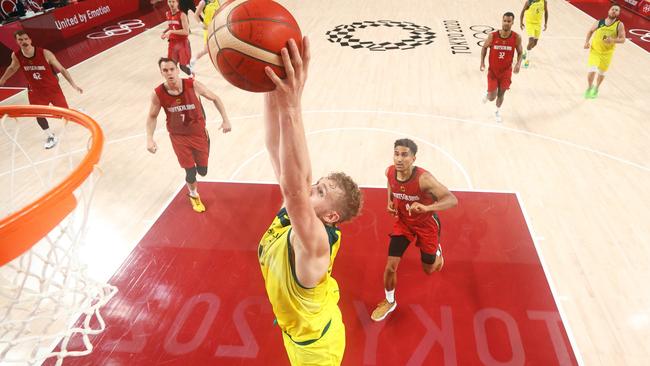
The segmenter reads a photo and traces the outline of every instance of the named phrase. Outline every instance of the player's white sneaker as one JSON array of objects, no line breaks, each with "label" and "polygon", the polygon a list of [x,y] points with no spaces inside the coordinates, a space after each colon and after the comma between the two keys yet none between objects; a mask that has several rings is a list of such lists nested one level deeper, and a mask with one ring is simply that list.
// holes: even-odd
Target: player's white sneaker
[{"label": "player's white sneaker", "polygon": [[45,150],[46,149],[50,149],[54,147],[58,142],[58,138],[57,140],[56,136],[52,135],[53,136],[48,136],[48,137],[44,145]]},{"label": "player's white sneaker", "polygon": [[502,123],[502,119],[499,111],[497,110],[495,113],[495,118],[496,122],[501,123]]}]

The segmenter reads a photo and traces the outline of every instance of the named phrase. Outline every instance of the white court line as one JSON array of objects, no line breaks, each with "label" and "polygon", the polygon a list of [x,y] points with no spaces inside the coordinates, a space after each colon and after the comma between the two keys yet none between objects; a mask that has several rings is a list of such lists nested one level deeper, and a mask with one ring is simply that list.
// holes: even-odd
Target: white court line
[{"label": "white court line", "polygon": [[[520,194],[516,191],[515,195],[523,215],[540,262],[548,283],[557,308],[567,333],[569,340],[574,352],[578,365],[585,365],[578,347],[569,322],[561,303],[557,299],[559,298],[552,278],[546,264],[543,256],[537,244],[537,237],[534,232],[527,212]],[[562,296],[562,299],[566,299],[566,296]]]},{"label": "white court line", "polygon": [[[394,111],[372,110],[310,110],[302,112],[305,114],[336,113],[348,113],[369,114],[367,113],[417,117],[433,119],[440,119],[477,125],[483,127],[503,130],[538,138],[592,153],[645,171],[650,173],[650,167],[645,166],[598,150],[568,141],[536,133],[484,122],[452,117],[421,113]],[[144,137],[146,133],[140,133],[105,142],[106,146],[117,143]],[[85,149],[79,149],[67,153],[33,163],[37,165],[60,158],[70,154],[85,152]],[[230,121],[237,120],[243,120],[255,118],[261,118],[263,114],[255,114],[231,118]],[[154,132],[157,134],[166,132],[162,126]],[[218,124],[215,120],[205,122],[207,125]],[[15,172],[29,168],[24,166],[16,169]],[[0,173],[0,177],[9,174],[9,172]]]},{"label": "white court line", "polygon": [[[514,195],[519,205],[536,252],[538,256],[540,263],[550,288],[552,296],[559,313],[564,326],[576,359],[579,365],[585,365],[569,322],[561,303],[559,300],[567,300],[570,298],[564,295],[559,296],[543,256],[536,241],[544,238],[536,236],[532,227],[530,219],[520,194],[516,191],[499,191],[479,190],[469,189],[461,190],[451,189],[455,191],[482,193],[489,193],[510,194]],[[216,180],[203,180],[200,182],[217,183],[257,184],[272,185],[278,184],[274,182],[254,181],[222,180]],[[364,185],[359,188],[385,188],[385,186],[378,186]]]},{"label": "white court line", "polygon": [[[440,152],[452,162],[462,173],[469,188],[473,188],[473,185],[469,175],[461,163],[456,160],[452,155],[437,145],[432,143],[427,140],[397,131],[377,128],[365,127],[342,127],[340,128],[330,128],[312,131],[306,134],[307,136],[330,132],[349,131],[372,131],[388,133],[408,137],[432,147]],[[246,165],[255,158],[265,152],[265,148],[260,150],[241,164],[239,166],[231,175],[230,179],[233,180]]]}]

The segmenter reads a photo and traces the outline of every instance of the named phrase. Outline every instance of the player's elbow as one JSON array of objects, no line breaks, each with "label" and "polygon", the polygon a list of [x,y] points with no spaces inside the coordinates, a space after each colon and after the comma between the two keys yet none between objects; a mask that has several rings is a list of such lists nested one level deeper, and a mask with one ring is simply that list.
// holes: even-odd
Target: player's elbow
[{"label": "player's elbow", "polygon": [[279,178],[279,182],[284,199],[288,202],[290,201],[295,202],[300,202],[308,200],[309,194],[310,185],[306,178],[304,179],[300,177],[288,176],[283,173]]},{"label": "player's elbow", "polygon": [[450,193],[449,196],[449,202],[450,208],[456,207],[458,204],[458,200],[456,196],[452,193]]}]

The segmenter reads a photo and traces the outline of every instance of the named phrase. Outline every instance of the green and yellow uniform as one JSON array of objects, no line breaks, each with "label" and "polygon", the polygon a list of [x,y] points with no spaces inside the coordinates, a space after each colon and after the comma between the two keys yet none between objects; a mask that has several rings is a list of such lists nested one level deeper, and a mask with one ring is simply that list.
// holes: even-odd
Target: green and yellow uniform
[{"label": "green and yellow uniform", "polygon": [[327,233],[330,247],[330,264],[327,272],[321,281],[314,287],[308,288],[301,285],[295,275],[294,255],[290,241],[291,225],[286,209],[282,208],[260,240],[258,251],[258,258],[265,283],[266,290],[279,326],[282,332],[284,344],[292,365],[339,365],[342,359],[345,347],[345,331],[338,303],[339,297],[339,289],[337,281],[331,276],[332,266],[340,245],[341,234],[338,228],[323,225]]},{"label": "green and yellow uniform", "polygon": [[205,28],[203,32],[204,42],[207,43],[207,38],[208,36],[207,29],[214,16],[214,15],[220,6],[219,0],[214,0],[210,2],[205,1],[207,2],[203,10],[203,21]]},{"label": "green and yellow uniform", "polygon": [[603,19],[598,22],[597,28],[592,37],[590,52],[588,62],[589,66],[596,67],[602,72],[608,71],[616,44],[614,43],[605,43],[604,40],[606,37],[613,38],[618,38],[618,27],[621,22],[617,19],[609,25],[606,24],[606,19]]},{"label": "green and yellow uniform", "polygon": [[529,37],[539,39],[541,34],[542,28],[542,23],[545,13],[545,0],[528,0],[529,7],[524,14],[525,24],[526,31]]}]

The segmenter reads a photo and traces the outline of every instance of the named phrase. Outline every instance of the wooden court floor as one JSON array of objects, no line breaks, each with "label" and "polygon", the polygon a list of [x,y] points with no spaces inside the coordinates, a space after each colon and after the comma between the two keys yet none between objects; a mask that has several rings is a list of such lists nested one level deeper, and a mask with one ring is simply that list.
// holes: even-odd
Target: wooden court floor
[{"label": "wooden court floor", "polygon": [[[385,186],[384,169],[390,164],[394,139],[410,136],[420,145],[416,163],[428,169],[451,189],[518,192],[525,207],[558,302],[582,359],[586,365],[645,365],[650,355],[650,226],[647,222],[650,191],[647,187],[650,176],[649,81],[650,58],[647,52],[630,42],[618,46],[597,100],[585,100],[587,51],[581,47],[593,19],[565,2],[551,0],[549,26],[534,52],[531,67],[515,75],[502,108],[503,124],[494,122],[494,105],[480,104],[486,85],[486,74],[479,71],[480,41],[489,26],[498,28],[504,11],[520,12],[523,2],[510,0],[480,1],[348,1],[312,2],[280,1],[293,12],[305,34],[311,36],[313,61],[303,99],[306,129],[315,178],[334,170],[347,171],[363,186]],[[161,113],[156,138],[160,148],[156,156],[146,152],[144,134],[150,93],[162,81],[155,61],[166,53],[159,26],[70,69],[85,94],[77,95],[64,80],[62,86],[72,107],[82,109],[102,124],[107,140],[101,165],[104,172],[92,207],[87,255],[94,277],[109,278],[150,226],[185,178],[171,150]],[[247,93],[229,86],[214,70],[207,56],[197,64],[197,77],[221,97],[233,124],[233,132],[223,136],[217,129],[220,122],[215,107],[205,103],[212,143],[208,180],[271,181],[274,177],[263,147],[261,95]],[[348,28],[359,40],[373,42],[380,49],[352,48],[334,40],[331,35],[343,26],[365,21],[378,26]],[[433,34],[432,42],[408,49],[380,50],[384,42],[396,43],[415,34]],[[41,146],[42,134],[36,126],[22,137]],[[461,28],[467,48],[451,48],[458,45],[449,34]],[[191,39],[194,52],[200,50],[202,39],[197,24]],[[0,184],[5,187],[9,162],[1,160]],[[24,92],[4,103],[27,103]],[[47,153],[33,149],[39,160],[48,159]]]}]

